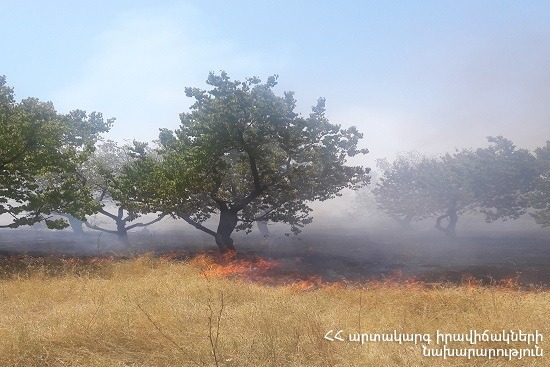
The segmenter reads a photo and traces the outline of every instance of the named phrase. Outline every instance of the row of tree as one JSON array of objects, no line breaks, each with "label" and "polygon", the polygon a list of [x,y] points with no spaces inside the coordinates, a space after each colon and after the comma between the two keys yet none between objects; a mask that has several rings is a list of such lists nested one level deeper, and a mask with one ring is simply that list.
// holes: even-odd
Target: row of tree
[{"label": "row of tree", "polygon": [[[49,228],[62,228],[68,224],[58,216],[63,216],[78,230],[84,224],[91,228],[117,234],[123,242],[128,242],[128,230],[154,223],[166,216],[182,219],[199,230],[213,236],[221,252],[235,250],[231,236],[234,230],[250,230],[255,222],[286,222],[295,234],[311,220],[309,202],[334,198],[345,188],[358,189],[369,183],[368,168],[346,165],[347,158],[368,151],[356,148],[362,136],[355,127],[344,129],[329,122],[325,115],[325,99],[320,99],[307,118],[295,112],[296,102],[291,91],[277,97],[273,91],[277,77],[270,77],[264,84],[257,78],[249,78],[243,82],[233,81],[223,71],[220,75],[210,74],[207,80],[210,90],[187,88],[185,94],[195,100],[189,112],[180,114],[181,125],[175,132],[163,128],[154,147],[138,142],[122,146],[99,137],[112,126],[113,119],[105,121],[99,113],[88,114],[78,110],[65,115],[57,113],[52,104],[29,98],[16,103],[12,89],[0,77],[0,215],[11,218],[11,222],[2,226],[13,228],[45,221]],[[487,221],[515,219],[529,211],[541,226],[550,226],[550,142],[533,153],[516,147],[504,137],[489,138],[490,147],[433,157],[410,154],[400,156],[392,162],[378,160],[381,178],[370,191],[379,207],[406,226],[412,221],[434,218],[436,227],[449,236],[454,236],[459,216],[464,213],[483,213]],[[114,222],[116,230],[87,222],[87,217],[98,212]],[[220,216],[217,228],[208,228],[204,222],[214,214]],[[155,219],[140,223],[137,218],[149,213],[157,213]]]},{"label": "row of tree", "polygon": [[[234,230],[249,230],[255,221],[287,222],[295,233],[311,220],[309,202],[334,198],[344,188],[357,189],[369,183],[368,168],[346,165],[347,158],[368,151],[356,148],[362,136],[355,127],[344,129],[329,122],[325,115],[325,100],[320,98],[308,118],[295,113],[296,102],[291,91],[277,97],[273,91],[277,77],[271,77],[264,83],[254,77],[243,82],[231,80],[223,71],[220,75],[210,74],[207,80],[212,89],[186,88],[186,95],[196,100],[188,113],[181,113],[181,126],[175,132],[162,128],[157,146],[153,149],[142,143],[121,147],[111,142],[98,143],[100,134],[109,130],[113,120],[104,121],[101,114],[75,111],[65,115],[58,114],[50,103],[43,103],[31,98],[15,103],[13,90],[5,85],[5,78],[0,79],[0,171],[0,214],[11,216],[12,222],[3,226],[12,228],[44,221],[52,228],[67,226],[65,220],[53,219],[58,214],[87,223],[86,215],[100,213],[115,221],[118,235],[126,241],[128,230],[147,223],[134,223],[141,214],[158,213],[156,221],[167,215],[184,220],[196,228],[213,236],[221,252],[235,250],[231,236]],[[214,214],[220,215],[217,229],[210,229],[203,223]],[[116,213],[109,212],[107,202],[117,207]],[[109,230],[88,223],[91,228]]]},{"label": "row of tree", "polygon": [[[511,141],[500,136],[488,138],[489,147],[472,150],[463,149],[452,154],[430,157],[412,153],[400,155],[391,163],[384,159],[378,161],[378,167],[381,173],[380,179],[370,191],[380,209],[407,228],[411,222],[431,218],[435,218],[435,227],[449,236],[454,236],[459,216],[466,213],[474,213],[483,214],[487,223],[499,220],[516,219],[529,211],[537,223],[544,227],[550,226],[550,141],[533,152],[523,149],[517,149]],[[359,207],[368,203],[364,194],[359,200]]]}]

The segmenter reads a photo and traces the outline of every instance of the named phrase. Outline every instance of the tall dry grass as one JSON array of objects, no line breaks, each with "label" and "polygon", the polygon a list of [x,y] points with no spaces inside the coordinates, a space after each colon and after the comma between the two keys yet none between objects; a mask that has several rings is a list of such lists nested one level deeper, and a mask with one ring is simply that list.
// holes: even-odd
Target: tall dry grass
[{"label": "tall dry grass", "polygon": [[[510,288],[448,285],[425,287],[418,284],[375,284],[360,286],[327,286],[305,291],[295,286],[268,286],[242,280],[217,277],[204,269],[204,262],[178,262],[143,256],[135,259],[95,263],[63,260],[34,260],[2,261],[0,287],[0,366],[7,366],[364,366],[548,366],[548,357],[508,361],[502,358],[469,360],[462,358],[443,359],[423,357],[421,346],[412,344],[331,342],[322,338],[328,330],[343,330],[342,337],[352,333],[384,333],[391,332],[433,334],[438,330],[460,333],[473,329],[538,331],[550,339],[550,293],[543,291]],[[546,339],[540,346],[544,349],[548,344]]]}]

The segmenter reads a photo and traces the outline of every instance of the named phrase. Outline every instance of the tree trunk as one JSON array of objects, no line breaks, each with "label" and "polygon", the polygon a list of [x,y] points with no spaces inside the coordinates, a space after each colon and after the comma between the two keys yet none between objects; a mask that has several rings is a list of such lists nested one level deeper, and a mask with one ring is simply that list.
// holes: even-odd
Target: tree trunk
[{"label": "tree trunk", "polygon": [[402,218],[396,215],[395,216],[391,216],[391,218],[395,220],[401,225],[403,229],[407,230],[411,230],[410,221],[411,223],[411,217],[409,216]]},{"label": "tree trunk", "polygon": [[80,220],[72,216],[67,214],[68,215],[65,215],[68,220],[71,227],[74,233],[80,236],[84,235],[83,227],[84,223]]},{"label": "tree trunk", "polygon": [[125,225],[125,221],[117,221],[117,235],[120,242],[127,246],[129,246],[130,242],[129,244],[128,233]]},{"label": "tree trunk", "polygon": [[447,232],[446,234],[450,237],[456,237],[456,227],[458,220],[458,215],[456,209],[453,208],[449,213],[449,223],[447,227]]},{"label": "tree trunk", "polygon": [[[458,216],[456,208],[452,207],[443,215],[437,218],[435,227],[445,233],[446,236],[451,237],[456,237],[456,227],[458,220]],[[441,221],[448,216],[449,222],[446,227],[441,226]]]},{"label": "tree trunk", "polygon": [[233,241],[230,237],[237,224],[238,220],[237,215],[237,211],[228,209],[226,210],[221,210],[219,223],[216,234],[215,239],[219,249],[222,254],[236,251],[236,248],[234,246]]},{"label": "tree trunk", "polygon": [[257,226],[260,232],[264,238],[268,238],[270,235],[268,224],[267,220],[258,220],[260,221],[256,221]]}]

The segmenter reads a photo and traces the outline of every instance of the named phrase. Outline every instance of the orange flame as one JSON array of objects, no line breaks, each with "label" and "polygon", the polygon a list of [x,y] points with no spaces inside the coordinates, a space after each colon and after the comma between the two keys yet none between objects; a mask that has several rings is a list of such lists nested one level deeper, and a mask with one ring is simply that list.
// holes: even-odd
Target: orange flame
[{"label": "orange flame", "polygon": [[[157,256],[162,261],[177,261],[184,260],[191,265],[200,269],[203,274],[208,277],[231,277],[267,285],[288,287],[292,291],[300,292],[314,290],[319,288],[356,286],[371,289],[406,289],[423,292],[440,286],[459,285],[472,292],[486,286],[490,286],[500,290],[510,290],[527,289],[519,283],[519,274],[498,280],[488,277],[479,278],[469,274],[451,274],[451,278],[442,276],[434,278],[434,276],[409,276],[400,271],[394,273],[381,279],[375,279],[363,277],[359,279],[345,279],[331,280],[307,268],[307,264],[300,258],[282,260],[266,259],[256,256],[244,255],[232,252],[222,255],[211,253],[201,253],[192,257],[185,253],[173,252]],[[82,257],[71,257],[67,258],[51,256],[45,257],[13,256],[0,258],[0,264],[19,267],[18,263],[24,267],[34,264],[59,263],[72,266],[87,265],[102,265],[118,260],[118,257],[112,256]],[[141,256],[155,255],[150,253]]]},{"label": "orange flame", "polygon": [[442,278],[435,281],[428,281],[419,276],[405,276],[400,270],[382,279],[370,279],[356,280],[344,279],[330,281],[317,274],[311,274],[303,266],[301,257],[294,259],[293,266],[290,270],[279,261],[271,259],[267,260],[259,257],[248,257],[234,253],[223,255],[218,255],[203,253],[196,256],[189,263],[199,268],[207,277],[233,277],[267,285],[287,287],[293,291],[302,292],[321,288],[334,287],[341,288],[349,285],[364,287],[371,289],[401,289],[405,288],[409,290],[425,292],[436,287],[452,285],[464,286],[469,291],[473,291],[482,287],[491,286],[500,289],[519,289],[518,275],[489,283],[485,280],[469,274],[463,274],[458,282]]}]

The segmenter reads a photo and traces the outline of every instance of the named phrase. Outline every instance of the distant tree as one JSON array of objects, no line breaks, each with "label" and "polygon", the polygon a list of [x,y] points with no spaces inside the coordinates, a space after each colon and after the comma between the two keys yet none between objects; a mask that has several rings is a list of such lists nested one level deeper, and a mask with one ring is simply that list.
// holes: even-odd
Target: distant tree
[{"label": "distant tree", "polygon": [[534,182],[538,174],[535,158],[532,153],[524,149],[517,149],[513,142],[500,136],[487,138],[491,145],[486,148],[480,148],[474,151],[464,150],[456,155],[458,169],[464,170],[470,189],[474,195],[474,204],[477,211],[485,215],[485,222],[491,222],[498,220],[516,219],[527,212],[530,205],[529,200],[529,194],[533,189]]},{"label": "distant tree", "polygon": [[[362,218],[369,217],[380,218],[381,211],[387,213],[389,217],[399,223],[403,229],[409,230],[411,219],[408,215],[401,217],[383,209],[383,206],[377,203],[385,198],[389,198],[391,196],[386,196],[377,198],[375,194],[380,182],[379,171],[370,171],[370,181],[369,185],[357,190],[355,197],[350,206],[342,210],[342,213],[351,220],[358,220]],[[378,167],[382,166],[387,167],[389,164],[386,159],[377,159],[377,163]]]},{"label": "distant tree", "polygon": [[[76,110],[65,115],[58,114],[50,102],[42,102],[35,98],[27,98],[18,103],[14,97],[13,89],[6,85],[6,78],[1,76],[0,84],[0,213],[11,217],[11,223],[1,226],[13,228],[45,221],[49,228],[62,228],[68,225],[65,220],[52,218],[51,214],[59,210],[79,218],[94,211],[95,207],[92,196],[79,183],[77,175],[77,167],[82,164],[93,150],[100,133],[108,131],[114,119],[104,121],[100,113],[94,113],[87,115],[84,111]],[[44,181],[39,179],[46,176],[50,177]]]},{"label": "distant tree", "polygon": [[527,211],[529,204],[529,196],[536,176],[535,159],[531,153],[525,150],[516,148],[511,141],[502,137],[489,137],[490,147],[473,150],[464,150],[438,157],[423,157],[416,155],[400,156],[391,165],[382,160],[379,165],[383,172],[381,181],[374,190],[377,202],[388,215],[414,221],[432,217],[437,218],[435,227],[449,236],[455,236],[459,215],[467,212],[484,214],[487,222],[498,220],[516,219]]},{"label": "distant tree", "polygon": [[[143,222],[135,222],[141,217],[141,213],[153,212],[142,206],[135,207],[131,198],[133,185],[146,178],[143,172],[137,172],[127,186],[120,177],[124,172],[128,173],[136,163],[137,160],[144,161],[151,158],[148,153],[146,144],[138,143],[131,145],[119,146],[116,142],[106,141],[98,146],[96,150],[79,170],[82,184],[90,188],[95,201],[99,204],[97,212],[115,223],[116,229],[111,229],[85,221],[86,226],[93,229],[116,235],[122,243],[129,244],[128,231],[138,227],[144,227],[160,221],[166,215],[161,213],[154,219]],[[113,207],[115,212],[111,212]],[[139,165],[143,166],[143,162]]]},{"label": "distant tree", "polygon": [[[276,83],[276,77],[270,77],[263,85],[258,78],[249,78],[245,82],[233,81],[223,71],[220,75],[209,74],[207,82],[213,88],[207,91],[196,88],[186,88],[186,95],[196,100],[189,113],[181,113],[181,126],[177,131],[162,130],[160,136],[162,162],[147,175],[153,181],[136,192],[136,198],[162,212],[169,212],[214,237],[221,252],[236,250],[231,237],[234,230],[249,230],[255,221],[264,220],[289,223],[293,232],[298,233],[301,227],[311,221],[308,201],[333,199],[344,188],[356,189],[368,183],[368,168],[345,165],[347,157],[367,153],[366,149],[357,149],[358,140],[363,136],[354,128],[344,129],[330,123],[325,115],[325,99],[320,99],[307,119],[294,112],[296,102],[291,92],[286,92],[283,97],[276,96],[272,90]],[[215,213],[219,214],[219,223],[216,231],[206,227],[202,222]]]},{"label": "distant tree", "polygon": [[[410,228],[410,221],[416,221],[421,220],[432,215],[433,210],[424,197],[420,195],[420,191],[416,186],[417,182],[425,172],[419,169],[423,161],[427,162],[429,159],[418,154],[418,153],[411,152],[407,154],[400,154],[391,164],[385,159],[377,159],[377,166],[382,175],[377,183],[371,190],[370,195],[366,194],[357,198],[359,207],[369,206],[377,205],[381,209],[391,218],[395,220],[405,228]],[[417,191],[416,195],[411,194]],[[376,203],[371,203],[373,199]]]},{"label": "distant tree", "polygon": [[537,161],[538,176],[535,180],[532,191],[529,196],[530,204],[536,211],[532,215],[537,223],[544,227],[550,226],[550,141],[547,141],[545,146],[536,149],[535,153]]},{"label": "distant tree", "polygon": [[[440,157],[430,157],[422,156],[416,153],[410,153],[406,155],[400,155],[391,164],[384,160],[378,160],[378,166],[382,171],[382,176],[380,182],[373,190],[377,203],[390,216],[407,227],[411,221],[417,221],[436,216],[436,228],[442,231],[449,236],[454,236],[459,214],[469,210],[471,201],[471,193],[466,187],[464,173],[455,169],[455,157],[448,154]],[[443,219],[448,221],[446,226],[442,225]]]}]

